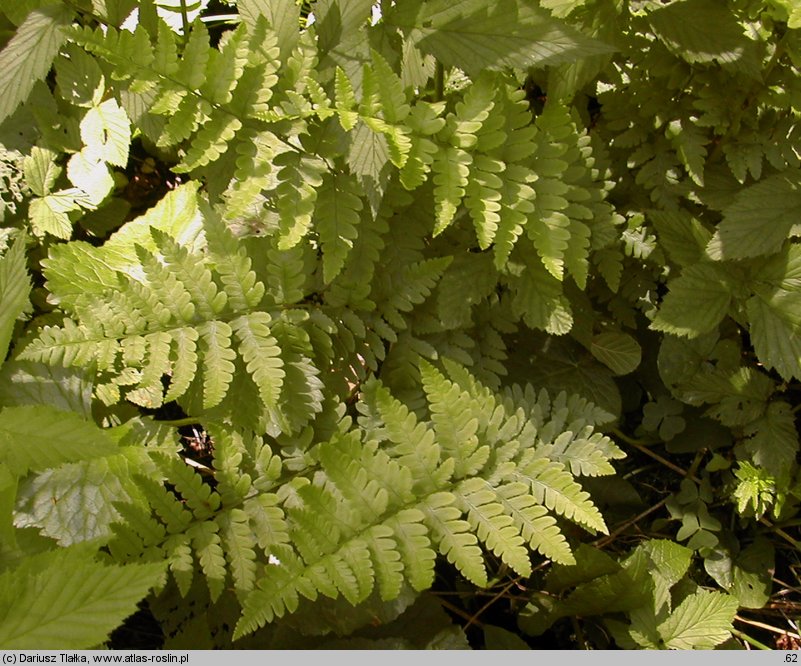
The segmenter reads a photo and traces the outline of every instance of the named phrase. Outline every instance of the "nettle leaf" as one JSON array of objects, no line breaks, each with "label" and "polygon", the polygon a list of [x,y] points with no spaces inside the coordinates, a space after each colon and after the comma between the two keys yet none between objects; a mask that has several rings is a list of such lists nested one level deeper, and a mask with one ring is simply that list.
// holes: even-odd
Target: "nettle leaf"
[{"label": "nettle leaf", "polygon": [[35,83],[46,76],[61,45],[66,37],[62,29],[69,25],[73,15],[72,11],[60,2],[36,9],[30,13],[0,54],[0,123],[12,114],[20,103],[27,99]]},{"label": "nettle leaf", "polygon": [[39,555],[0,575],[0,649],[84,649],[94,647],[105,641],[112,630],[137,609],[137,604],[161,579],[167,563],[132,564],[109,566],[94,562],[86,549],[66,549]]},{"label": "nettle leaf", "polygon": [[640,364],[642,353],[640,346],[634,338],[626,333],[610,331],[593,337],[590,347],[591,352],[595,358],[599,360],[617,375],[623,375],[634,371]]},{"label": "nettle leaf", "polygon": [[742,27],[728,8],[713,0],[683,0],[660,8],[648,15],[648,20],[658,38],[672,51],[689,62],[708,62],[715,60],[722,62],[735,62],[743,56],[748,44],[748,40],[743,33]]},{"label": "nettle leaf", "polygon": [[801,176],[793,170],[767,177],[756,184],[741,190],[735,197],[733,202],[723,210],[723,220],[707,247],[707,254],[714,260],[740,259],[778,252],[801,217]]},{"label": "nettle leaf", "polygon": [[586,36],[540,9],[518,0],[502,0],[489,4],[481,0],[469,0],[455,4],[447,0],[437,0],[423,4],[413,3],[389,14],[387,22],[408,30],[411,38],[421,51],[432,54],[446,66],[458,67],[473,76],[483,69],[501,69],[507,67],[527,68],[573,61],[581,57],[611,52],[613,48]]},{"label": "nettle leaf", "polygon": [[658,626],[658,631],[665,646],[670,649],[711,649],[728,639],[730,635],[731,624],[738,609],[738,602],[736,598],[724,593],[704,590],[700,590],[686,598],[675,608],[669,618]]}]

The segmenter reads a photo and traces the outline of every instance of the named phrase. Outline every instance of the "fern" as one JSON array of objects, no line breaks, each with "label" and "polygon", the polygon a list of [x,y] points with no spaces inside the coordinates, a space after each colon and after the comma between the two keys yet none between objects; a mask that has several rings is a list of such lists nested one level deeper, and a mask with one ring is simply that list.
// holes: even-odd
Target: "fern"
[{"label": "fern", "polygon": [[30,360],[60,362],[66,366],[97,363],[98,369],[112,374],[111,385],[128,384],[127,376],[133,376],[135,387],[126,394],[131,401],[147,406],[157,406],[163,403],[165,393],[160,380],[166,375],[174,378],[166,392],[168,399],[177,399],[195,390],[197,375],[202,379],[203,409],[215,407],[223,400],[233,379],[234,360],[239,356],[256,385],[263,405],[268,409],[276,406],[284,375],[280,352],[270,331],[271,316],[266,312],[255,310],[266,290],[250,270],[249,258],[241,253],[229,255],[224,252],[232,240],[212,217],[207,222],[211,261],[218,257],[216,265],[199,259],[163,232],[152,230],[153,241],[160,251],[159,258],[152,258],[138,245],[137,250],[143,263],[145,281],[139,282],[125,275],[119,275],[124,291],[103,294],[74,308],[79,325],[69,320],[61,327],[46,326],[40,338],[29,345],[20,357]]}]

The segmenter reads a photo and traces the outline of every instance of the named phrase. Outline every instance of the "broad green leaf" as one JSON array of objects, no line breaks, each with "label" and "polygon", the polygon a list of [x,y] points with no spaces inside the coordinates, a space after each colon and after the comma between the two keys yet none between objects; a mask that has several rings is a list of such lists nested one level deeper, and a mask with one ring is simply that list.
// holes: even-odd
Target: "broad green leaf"
[{"label": "broad green leaf", "polygon": [[684,0],[661,7],[648,15],[648,20],[658,38],[672,51],[689,62],[708,62],[715,60],[725,63],[737,61],[742,57],[748,46],[748,41],[743,32],[743,28],[729,9],[715,0]]},{"label": "broad green leaf", "polygon": [[801,28],[801,5],[797,4],[794,0],[770,0],[771,4],[780,6],[787,11],[787,24],[788,28],[793,29]]},{"label": "broad green leaf", "polygon": [[553,594],[559,594],[573,587],[577,587],[597,578],[617,573],[621,570],[621,565],[605,552],[586,544],[580,544],[573,552],[576,561],[573,565],[554,564],[547,576],[545,590]]},{"label": "broad green leaf", "polygon": [[103,73],[95,59],[90,55],[74,45],[69,45],[55,63],[57,81],[59,90],[64,98],[79,107],[90,107],[100,103],[105,90]]},{"label": "broad green leaf", "polygon": [[39,555],[0,575],[0,649],[87,649],[101,644],[124,619],[136,611],[138,603],[162,578],[166,563],[132,564],[121,566],[107,566],[93,561],[86,548],[75,551],[68,549]]},{"label": "broad green leaf", "polygon": [[126,113],[119,105],[115,99],[107,99],[98,105],[90,108],[80,123],[80,129],[81,137],[92,156],[116,166],[126,167],[128,159],[128,152],[131,139],[130,122]]},{"label": "broad green leaf", "polygon": [[712,649],[730,637],[731,624],[738,609],[737,599],[725,593],[703,590],[699,590],[687,597],[677,606],[669,617],[659,625],[658,630],[667,648],[680,650],[693,649]]},{"label": "broad green leaf", "polygon": [[637,341],[628,334],[617,331],[609,331],[593,337],[590,347],[590,351],[595,358],[603,363],[616,375],[624,375],[634,371],[639,366],[642,355],[642,351]]},{"label": "broad green leaf", "polygon": [[672,211],[653,210],[648,212],[647,217],[656,230],[659,243],[667,253],[670,259],[683,267],[700,262],[704,257],[704,251],[711,237],[710,232],[694,217],[682,210]]},{"label": "broad green leaf", "polygon": [[39,529],[41,534],[55,540],[63,547],[94,539],[110,537],[110,524],[119,520],[119,513],[114,507],[115,502],[133,502],[138,500],[137,486],[132,480],[132,472],[146,470],[149,463],[147,453],[140,442],[137,446],[110,449],[112,455],[66,464],[30,476],[19,484],[14,524],[18,527],[29,527]]},{"label": "broad green leaf", "polygon": [[483,628],[485,644],[485,649],[490,650],[531,650],[529,646],[518,634],[497,626],[485,624]]},{"label": "broad green leaf", "polygon": [[707,254],[714,260],[740,259],[778,252],[801,217],[801,176],[790,171],[766,177],[756,184],[741,190],[735,197],[733,202],[723,210],[723,220],[707,247]]},{"label": "broad green leaf", "polygon": [[7,465],[0,461],[0,558],[2,558],[3,552],[7,547],[13,547],[15,544],[15,532],[12,520],[17,488],[17,476],[10,471]]},{"label": "broad green leaf", "polygon": [[15,474],[24,475],[29,469],[43,469],[57,466],[65,462],[106,455],[116,452],[117,448],[112,439],[97,426],[75,414],[43,405],[31,406],[5,407],[0,412],[0,461],[5,462]]},{"label": "broad green leaf", "polygon": [[773,586],[772,573],[775,568],[775,550],[771,542],[765,538],[758,538],[741,551],[735,560],[732,575],[732,587],[728,590],[738,601],[741,607],[757,609],[763,608],[770,598]]},{"label": "broad green leaf", "polygon": [[62,170],[56,163],[57,153],[46,148],[35,146],[31,149],[31,154],[25,157],[24,164],[25,179],[32,192],[39,197],[44,197],[50,193],[55,182]]},{"label": "broad green leaf", "polygon": [[778,289],[773,292],[761,291],[747,301],[746,307],[751,327],[750,331],[755,350],[760,361],[768,369],[775,368],[782,377],[789,380],[793,377],[801,378],[801,292]]},{"label": "broad green leaf", "polygon": [[692,550],[675,542],[663,539],[656,539],[647,542],[642,546],[649,556],[654,566],[649,570],[654,582],[654,611],[658,612],[664,604],[670,610],[671,603],[670,590],[687,573],[693,554]]},{"label": "broad green leaf", "polygon": [[36,236],[43,237],[48,234],[66,240],[72,236],[72,222],[68,213],[81,209],[80,201],[90,206],[91,202],[87,194],[78,188],[71,188],[53,193],[40,198],[34,198],[29,204],[29,216],[32,230]]},{"label": "broad green leaf", "polygon": [[59,49],[65,38],[62,28],[68,26],[74,13],[64,4],[58,3],[32,11],[0,54],[0,123],[13,113],[19,104],[27,98],[35,83],[46,76]]},{"label": "broad green leaf", "polygon": [[711,263],[700,263],[685,268],[680,276],[668,282],[669,290],[651,326],[655,330],[687,337],[694,337],[713,330],[727,314],[733,297],[733,280],[725,269]]},{"label": "broad green leaf", "polygon": [[786,484],[793,473],[799,445],[798,433],[795,427],[795,416],[789,404],[783,401],[770,402],[764,416],[746,426],[746,434],[751,435],[745,442],[746,449],[752,455],[754,463],[765,469],[781,483]]},{"label": "broad green leaf", "polygon": [[67,173],[72,184],[79,188],[88,195],[89,201],[95,206],[101,203],[114,187],[114,180],[105,162],[97,158],[95,153],[85,148],[79,153],[74,154],[70,159],[67,166]]},{"label": "broad green leaf", "polygon": [[26,235],[21,232],[14,243],[0,260],[0,365],[2,365],[7,355],[16,320],[23,312],[28,305],[31,283],[26,264]]},{"label": "broad green leaf", "polygon": [[482,69],[502,69],[508,67],[526,68],[571,62],[581,57],[611,52],[612,48],[579,32],[540,9],[520,0],[500,0],[491,4],[481,0],[470,0],[454,3],[449,0],[435,0],[421,4],[412,2],[387,16],[387,22],[405,29],[420,50],[433,55],[448,67],[457,67],[471,75],[477,75]]},{"label": "broad green leaf", "polygon": [[9,361],[0,370],[0,406],[22,406],[43,405],[64,411],[73,412],[86,419],[91,419],[92,385],[87,371],[71,369],[24,361]]}]

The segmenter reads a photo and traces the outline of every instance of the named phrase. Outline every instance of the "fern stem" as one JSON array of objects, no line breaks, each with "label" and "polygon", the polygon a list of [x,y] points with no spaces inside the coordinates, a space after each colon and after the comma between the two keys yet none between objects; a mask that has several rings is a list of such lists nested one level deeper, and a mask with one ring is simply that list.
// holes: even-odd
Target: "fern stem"
[{"label": "fern stem", "polygon": [[773,650],[771,648],[745,634],[745,633],[735,629],[731,629],[731,634],[740,639],[761,650]]}]

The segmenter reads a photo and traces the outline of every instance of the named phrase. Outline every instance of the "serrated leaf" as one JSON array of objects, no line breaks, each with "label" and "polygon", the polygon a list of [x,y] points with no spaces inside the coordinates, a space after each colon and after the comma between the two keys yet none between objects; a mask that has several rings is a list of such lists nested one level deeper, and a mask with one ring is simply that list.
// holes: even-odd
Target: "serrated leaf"
[{"label": "serrated leaf", "polygon": [[658,626],[658,630],[667,648],[680,650],[693,649],[711,649],[728,639],[731,634],[731,625],[738,608],[738,603],[735,598],[725,593],[704,590],[700,590],[683,600],[668,618]]},{"label": "serrated leaf", "polygon": [[166,563],[135,564],[108,566],[92,561],[85,549],[75,552],[68,550],[44,553],[0,575],[0,649],[84,649],[94,647],[104,642],[112,630],[136,610],[136,605],[162,577]]},{"label": "serrated leaf", "polygon": [[648,20],[658,38],[675,54],[691,63],[717,60],[721,62],[737,62],[743,55],[748,43],[741,26],[732,12],[714,0],[683,0],[660,8],[648,14]]},{"label": "serrated leaf", "polygon": [[711,263],[702,263],[686,267],[679,278],[669,281],[669,290],[651,326],[653,329],[681,336],[694,337],[713,330],[727,314],[733,297],[732,281],[726,270]]},{"label": "serrated leaf", "polygon": [[85,149],[78,153],[74,154],[70,159],[67,166],[67,173],[72,184],[79,188],[88,195],[89,201],[95,206],[101,203],[114,187],[114,180],[105,162],[95,157],[95,153]]},{"label": "serrated leaf", "polygon": [[755,350],[760,361],[768,368],[775,368],[781,376],[788,380],[793,377],[801,378],[801,292],[792,292],[779,289],[772,293],[761,291],[747,301],[746,305],[751,329],[751,335]]},{"label": "serrated leaf", "polygon": [[616,375],[623,375],[634,371],[640,364],[642,353],[640,346],[634,338],[626,333],[611,331],[594,336],[590,346],[590,350],[594,357],[603,363]]},{"label": "serrated leaf", "polygon": [[29,476],[20,483],[14,521],[17,527],[38,529],[41,534],[57,541],[60,545],[65,546],[100,538],[108,538],[111,532],[110,525],[121,519],[114,502],[131,502],[138,499],[137,487],[131,479],[131,471],[148,464],[149,460],[143,446],[114,448],[111,455],[70,463]]},{"label": "serrated leaf", "polygon": [[459,68],[471,75],[477,75],[482,69],[501,69],[507,67],[526,69],[530,67],[560,64],[586,56],[611,52],[612,48],[579,32],[538,8],[518,0],[502,0],[489,4],[482,0],[468,0],[454,4],[448,0],[436,0],[424,4],[418,15],[402,10],[388,15],[387,22],[407,29],[416,46],[423,52],[432,54],[446,66]]},{"label": "serrated leaf", "polygon": [[26,182],[35,195],[43,197],[51,193],[51,189],[62,170],[56,163],[57,153],[48,149],[35,146],[31,150],[31,154],[25,157],[23,165]]},{"label": "serrated leaf", "polygon": [[94,424],[74,414],[43,405],[32,406],[6,407],[0,411],[0,457],[16,474],[23,475],[30,469],[43,469],[56,466],[64,462],[106,455],[116,452],[117,446],[110,437]]},{"label": "serrated leaf", "polygon": [[69,25],[73,15],[72,11],[60,2],[36,9],[30,13],[0,54],[0,123],[14,112],[18,105],[28,97],[35,83],[46,76],[59,49],[66,37],[62,29]]},{"label": "serrated leaf", "polygon": [[783,484],[787,483],[793,471],[799,446],[798,434],[795,425],[795,416],[789,404],[783,401],[770,402],[762,417],[748,425],[745,433],[751,435],[745,442],[746,449],[752,455],[754,463],[766,470]]},{"label": "serrated leaf", "polygon": [[42,364],[22,361],[8,361],[0,371],[0,405],[7,406],[44,405],[61,410],[74,412],[87,420],[91,417],[92,386],[86,371],[80,371]]},{"label": "serrated leaf", "polygon": [[26,260],[26,235],[22,232],[0,260],[0,366],[5,362],[16,321],[28,305],[31,282],[27,269]]},{"label": "serrated leaf", "polygon": [[47,234],[63,239],[69,239],[72,234],[72,223],[68,213],[81,208],[79,202],[82,198],[86,204],[90,205],[88,195],[78,188],[71,188],[31,200],[29,207],[29,215],[32,231],[36,236],[43,237]]},{"label": "serrated leaf", "polygon": [[736,195],[733,202],[723,210],[723,219],[707,247],[707,253],[713,260],[740,259],[778,252],[801,216],[801,180],[796,173],[786,172],[766,177],[758,183],[742,190]]},{"label": "serrated leaf", "polygon": [[80,124],[81,137],[89,152],[95,159],[102,160],[113,165],[123,167],[127,165],[129,148],[131,137],[130,122],[126,113],[119,105],[115,99],[109,99],[89,109]]}]

